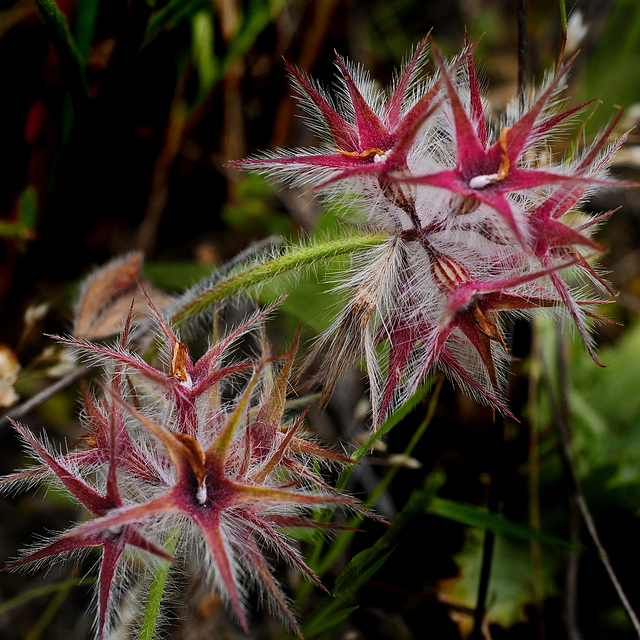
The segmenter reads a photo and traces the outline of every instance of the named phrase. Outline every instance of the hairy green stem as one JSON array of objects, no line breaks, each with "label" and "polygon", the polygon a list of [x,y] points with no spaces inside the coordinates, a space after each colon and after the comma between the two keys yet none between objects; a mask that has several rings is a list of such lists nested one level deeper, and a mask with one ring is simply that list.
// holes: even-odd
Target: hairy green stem
[{"label": "hairy green stem", "polygon": [[227,297],[248,292],[262,284],[280,275],[327,261],[333,258],[382,244],[390,238],[389,234],[380,233],[348,237],[315,244],[290,251],[276,258],[241,271],[236,271],[220,282],[216,282],[213,286],[200,293],[186,303],[168,319],[173,325],[179,327],[213,304]]},{"label": "hairy green stem", "polygon": [[[159,565],[152,580],[147,603],[140,631],[139,640],[153,640],[153,636],[160,610],[160,607],[170,567],[170,561],[162,560]],[[169,533],[165,542],[166,551],[171,554],[175,552],[179,535],[177,530]]]}]

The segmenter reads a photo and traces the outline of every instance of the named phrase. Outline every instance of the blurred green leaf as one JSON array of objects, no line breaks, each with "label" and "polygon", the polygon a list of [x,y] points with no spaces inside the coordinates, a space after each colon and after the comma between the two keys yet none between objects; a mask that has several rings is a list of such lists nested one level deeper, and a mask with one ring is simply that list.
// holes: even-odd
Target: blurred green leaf
[{"label": "blurred green leaf", "polygon": [[[487,602],[486,618],[489,623],[496,623],[507,628],[527,619],[526,608],[535,602],[531,554],[529,545],[514,541],[498,534],[495,542]],[[483,536],[480,529],[469,529],[465,546],[454,558],[459,568],[459,576],[439,582],[439,591],[448,601],[467,608],[471,610],[475,609],[482,561]],[[542,589],[545,596],[554,595],[557,591],[554,581],[555,564],[554,557],[548,554],[543,554],[542,573]]]},{"label": "blurred green leaf", "polygon": [[[640,4],[635,0],[618,0],[609,5],[608,16],[604,27],[598,38],[595,48],[589,55],[588,63],[582,67],[579,78],[579,89],[582,99],[600,98],[604,102],[604,106],[596,111],[589,123],[590,131],[599,128],[614,115],[610,105],[619,105],[626,108],[640,100],[637,89],[640,79],[640,50],[637,45],[640,39]],[[598,25],[588,25],[596,29]]]},{"label": "blurred green leaf", "polygon": [[338,624],[344,617],[341,613],[346,610],[349,603],[363,585],[375,574],[391,555],[393,551],[418,519],[423,518],[428,512],[431,503],[444,480],[442,474],[436,473],[428,477],[423,488],[413,492],[406,505],[394,518],[388,529],[374,545],[353,557],[336,580],[332,594],[333,598],[327,597],[311,617],[304,629],[304,636],[308,638],[318,634],[320,629],[325,631]]},{"label": "blurred green leaf", "polygon": [[0,604],[0,615],[3,615],[15,608],[27,603],[37,598],[63,591],[73,587],[80,586],[91,585],[96,582],[96,578],[89,577],[83,578],[73,578],[29,590],[7,600]]},{"label": "blurred green leaf", "polygon": [[207,10],[200,10],[193,16],[192,23],[192,48],[199,79],[199,94],[201,99],[207,95],[212,89],[217,79],[220,75],[220,64],[215,54],[214,47],[214,28],[212,18],[212,14]]},{"label": "blurred green leaf", "polygon": [[20,194],[17,220],[9,221],[0,220],[0,237],[10,237],[25,242],[35,239],[38,220],[38,197],[37,192],[34,187],[28,186]]},{"label": "blurred green leaf", "polygon": [[348,618],[348,616],[359,608],[358,606],[351,606],[337,611],[333,611],[331,615],[321,618],[305,627],[304,636],[306,638],[315,637],[332,629],[344,620]]},{"label": "blurred green leaf", "polygon": [[77,5],[76,13],[74,23],[74,34],[78,52],[82,59],[86,61],[91,51],[94,35],[95,26],[97,18],[99,0],[80,0]]},{"label": "blurred green leaf", "polygon": [[148,24],[143,46],[147,46],[153,42],[164,33],[175,29],[185,20],[192,16],[201,9],[210,8],[212,4],[207,0],[170,0],[164,6],[153,13]]},{"label": "blurred green leaf", "polygon": [[143,263],[142,276],[150,281],[160,289],[172,291],[181,291],[195,284],[210,275],[216,267],[199,265],[192,262],[169,262],[152,261]]},{"label": "blurred green leaf", "polygon": [[226,72],[233,63],[248,52],[261,32],[271,23],[280,12],[291,0],[249,0],[246,11],[242,17],[241,23],[226,52],[223,64],[222,73]]},{"label": "blurred green leaf", "polygon": [[581,550],[578,546],[555,536],[546,535],[531,528],[530,526],[516,523],[499,514],[493,514],[483,508],[441,498],[433,498],[429,509],[430,513],[482,530],[490,530],[515,539],[532,542],[537,542],[546,546],[563,550],[575,552]]},{"label": "blurred green leaf", "polygon": [[66,77],[76,116],[82,111],[89,99],[89,93],[84,70],[84,62],[72,34],[66,17],[54,0],[35,0],[46,25],[54,48],[59,58],[61,66]]}]

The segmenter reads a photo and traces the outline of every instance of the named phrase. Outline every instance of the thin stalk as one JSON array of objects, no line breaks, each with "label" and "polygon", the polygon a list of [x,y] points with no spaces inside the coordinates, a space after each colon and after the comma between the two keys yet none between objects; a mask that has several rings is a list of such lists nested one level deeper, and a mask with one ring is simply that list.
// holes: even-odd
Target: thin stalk
[{"label": "thin stalk", "polygon": [[[541,344],[538,324],[534,319],[532,323],[532,336],[530,366],[528,378],[529,382],[528,399],[529,445],[528,457],[529,461],[529,520],[531,527],[537,530],[541,530],[540,502],[539,489],[540,491],[539,446],[538,434],[539,430],[537,409],[541,370],[540,366]],[[542,547],[538,541],[531,540],[531,563],[533,588],[536,607],[538,611],[538,638],[544,638],[544,594],[542,576]]]},{"label": "thin stalk", "polygon": [[67,387],[88,372],[90,368],[88,365],[79,365],[77,368],[36,394],[24,402],[16,406],[0,417],[0,427],[4,426],[8,421],[9,418],[16,419],[24,416],[63,389]]},{"label": "thin stalk", "polygon": [[[564,461],[565,468],[571,467],[575,481],[570,482],[568,518],[572,542],[579,543],[580,539],[580,528],[578,506],[574,498],[576,487],[581,492],[577,484],[578,480],[571,461],[570,450],[571,443],[570,418],[568,399],[570,391],[568,363],[568,343],[562,333],[560,325],[558,325],[557,334],[559,393],[560,398],[558,430],[560,434],[561,446],[567,457]],[[582,640],[583,636],[579,626],[577,609],[578,597],[578,581],[579,555],[575,553],[569,553],[566,575],[566,594],[565,613],[567,629],[570,640]]]},{"label": "thin stalk", "polygon": [[[565,589],[566,593],[564,612],[566,629],[569,640],[583,640],[583,635],[579,627],[578,616],[578,576],[580,561],[580,554],[570,550],[567,560]],[[580,545],[580,516],[576,504],[571,495],[567,495],[568,511],[568,519],[571,542],[577,545]]]},{"label": "thin stalk", "polygon": [[638,638],[640,638],[640,622],[627,597],[619,581],[611,563],[609,556],[601,541],[594,521],[589,509],[571,456],[570,445],[571,436],[570,419],[570,413],[568,405],[569,383],[565,338],[561,333],[558,337],[560,344],[558,356],[559,390],[557,398],[552,385],[548,369],[545,369],[545,379],[547,383],[549,399],[554,416],[559,438],[559,450],[572,497],[584,522],[589,535],[598,553],[598,557],[602,563],[609,578]]},{"label": "thin stalk", "polygon": [[[488,529],[485,533],[483,544],[483,550],[480,579],[478,585],[478,592],[472,631],[470,636],[471,640],[480,640],[484,637],[483,632],[485,613],[486,615],[488,593],[495,547],[496,534],[493,530]],[[489,489],[488,509],[490,513],[497,514],[500,508],[502,489],[501,491],[502,477],[501,467],[503,459],[504,431],[504,417],[500,414],[495,423],[496,427],[494,437],[495,443],[494,454],[492,463],[491,482]]]},{"label": "thin stalk", "polygon": [[556,73],[559,71],[563,60],[567,41],[568,26],[567,19],[566,3],[565,0],[559,0],[559,4],[561,28],[561,40],[556,67]]},{"label": "thin stalk", "polygon": [[199,293],[192,299],[184,303],[168,320],[175,326],[179,327],[216,302],[228,297],[251,290],[282,274],[318,264],[336,257],[353,253],[388,241],[391,235],[383,233],[378,233],[337,239],[293,250],[274,259],[232,274],[227,278],[208,289]]},{"label": "thin stalk", "polygon": [[[139,636],[139,640],[153,640],[154,633],[158,618],[162,599],[170,567],[170,561],[163,560],[159,564],[153,578]],[[173,554],[177,546],[179,535],[177,530],[173,530],[167,537],[165,541],[165,548],[168,553]]]}]

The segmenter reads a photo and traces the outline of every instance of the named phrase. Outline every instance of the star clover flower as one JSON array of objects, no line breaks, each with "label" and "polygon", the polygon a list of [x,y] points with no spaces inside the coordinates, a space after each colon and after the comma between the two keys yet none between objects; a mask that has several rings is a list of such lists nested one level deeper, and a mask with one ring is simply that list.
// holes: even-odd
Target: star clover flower
[{"label": "star clover flower", "polygon": [[[266,551],[275,554],[320,586],[287,532],[292,528],[330,529],[335,527],[312,520],[311,510],[317,506],[340,505],[358,509],[357,502],[333,490],[318,473],[318,464],[345,463],[348,458],[321,447],[304,434],[304,413],[293,419],[285,419],[288,386],[298,342],[297,336],[289,352],[277,359],[270,356],[260,324],[271,308],[258,311],[194,361],[187,349],[148,299],[167,369],[155,368],[132,351],[129,344],[131,313],[119,342],[112,348],[73,338],[61,339],[95,364],[103,366],[109,373],[96,398],[85,390],[85,420],[89,432],[79,441],[87,448],[59,455],[22,425],[13,425],[40,464],[30,472],[18,472],[3,479],[3,490],[47,479],[60,485],[88,511],[91,517],[38,548],[29,550],[6,568],[32,566],[90,547],[102,547],[98,585],[97,636],[104,639],[118,625],[118,590],[125,574],[134,575],[133,550],[139,563],[148,564],[141,555],[199,568],[198,582],[222,593],[244,629],[248,629],[247,594],[255,587],[299,636],[300,629],[286,597],[271,570]],[[249,333],[259,336],[259,357],[241,361],[233,357],[233,346]],[[170,553],[163,547],[171,536],[178,540],[175,552]]]},{"label": "star clover flower", "polygon": [[340,76],[337,96],[333,99],[306,75],[289,67],[307,110],[307,121],[323,138],[324,149],[311,153],[302,150],[280,151],[236,163],[242,169],[258,171],[343,198],[342,218],[369,231],[388,233],[388,242],[352,256],[351,266],[340,277],[338,288],[347,291],[347,304],[319,341],[312,355],[328,349],[323,372],[325,401],[329,397],[344,367],[363,356],[370,381],[375,428],[418,387],[430,372],[439,368],[478,399],[508,414],[504,397],[505,377],[510,359],[504,327],[507,316],[529,316],[539,310],[572,320],[597,363],[591,332],[592,320],[607,320],[594,311],[612,292],[591,262],[601,249],[589,234],[608,214],[583,221],[575,214],[590,192],[599,186],[624,185],[608,178],[607,167],[627,135],[609,144],[619,116],[588,146],[575,144],[568,156],[558,159],[548,151],[591,102],[568,107],[561,100],[573,59],[546,80],[541,89],[515,99],[499,122],[494,119],[481,90],[469,40],[458,57],[447,63],[434,44],[435,73],[426,75],[427,39],[423,40],[388,94],[375,90],[368,75],[338,57]]},{"label": "star clover flower", "polygon": [[429,81],[427,86],[422,85],[419,78],[420,72],[426,61],[428,38],[425,38],[397,77],[386,99],[377,91],[368,76],[336,54],[337,66],[340,73],[339,93],[335,101],[324,91],[302,72],[287,64],[290,73],[299,92],[311,126],[323,138],[323,148],[309,152],[304,150],[284,151],[235,162],[232,166],[270,174],[276,174],[297,184],[314,184],[316,188],[325,190],[336,183],[355,179],[361,187],[365,185],[373,198],[381,196],[415,218],[414,189],[389,178],[407,173],[408,155],[419,133],[437,108],[441,92],[438,80]]}]

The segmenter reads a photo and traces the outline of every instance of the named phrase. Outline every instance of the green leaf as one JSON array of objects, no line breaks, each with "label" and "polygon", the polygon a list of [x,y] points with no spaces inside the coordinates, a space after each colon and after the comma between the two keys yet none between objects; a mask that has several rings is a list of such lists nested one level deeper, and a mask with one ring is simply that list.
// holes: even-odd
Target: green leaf
[{"label": "green leaf", "polygon": [[170,0],[162,8],[152,14],[148,24],[143,45],[144,48],[155,41],[159,36],[176,28],[185,20],[192,16],[201,9],[207,8],[211,6],[209,0]]},{"label": "green leaf", "polygon": [[428,512],[429,506],[444,481],[443,474],[437,473],[428,477],[423,488],[413,492],[406,505],[394,518],[390,526],[380,539],[371,547],[354,556],[336,580],[332,593],[333,599],[326,597],[305,626],[305,637],[310,637],[309,630],[315,634],[318,628],[328,629],[337,612],[345,609],[351,599],[356,596],[358,591],[380,568],[388,559],[418,518],[422,518]]},{"label": "green leaf", "polygon": [[22,192],[20,196],[19,213],[20,228],[21,232],[34,230],[38,221],[38,195],[36,189],[31,186],[27,186]]},{"label": "green leaf", "polygon": [[250,0],[244,18],[238,30],[230,43],[223,62],[222,75],[226,72],[233,63],[248,52],[261,32],[270,24],[290,0]]},{"label": "green leaf", "polygon": [[320,618],[314,622],[304,627],[303,634],[304,638],[310,638],[321,634],[331,629],[339,624],[348,617],[348,616],[359,608],[358,606],[353,606],[337,611],[333,611],[331,615],[323,618]]},{"label": "green leaf", "polygon": [[75,37],[78,52],[82,60],[86,60],[91,51],[98,11],[99,0],[80,0],[77,5],[76,13],[74,21]]},{"label": "green leaf", "polygon": [[557,537],[544,534],[526,525],[513,522],[499,514],[493,514],[483,508],[437,497],[431,501],[429,509],[430,513],[482,530],[490,530],[517,539],[529,542],[537,542],[546,546],[573,552],[579,551],[583,548],[570,542]]},{"label": "green leaf", "polygon": [[356,592],[359,588],[375,574],[386,561],[393,551],[393,548],[387,549],[380,549],[373,547],[361,552],[354,556],[336,580],[332,595],[337,598],[344,598],[349,596]]},{"label": "green leaf", "polygon": [[220,74],[220,65],[215,53],[213,45],[214,41],[214,28],[210,11],[204,9],[197,12],[192,19],[192,43],[193,55],[199,79],[199,94],[201,98],[207,95],[211,90]]},{"label": "green leaf", "polygon": [[[530,546],[498,535],[495,542],[487,602],[486,620],[490,623],[495,623],[507,628],[527,619],[526,608],[535,602],[535,595]],[[439,582],[439,592],[448,601],[471,610],[475,609],[482,562],[483,534],[477,529],[469,529],[466,544],[460,553],[454,558],[459,567],[460,572],[458,576]],[[557,590],[554,579],[556,564],[553,557],[546,553],[543,557],[542,568],[542,591],[545,596],[555,595]]]}]

